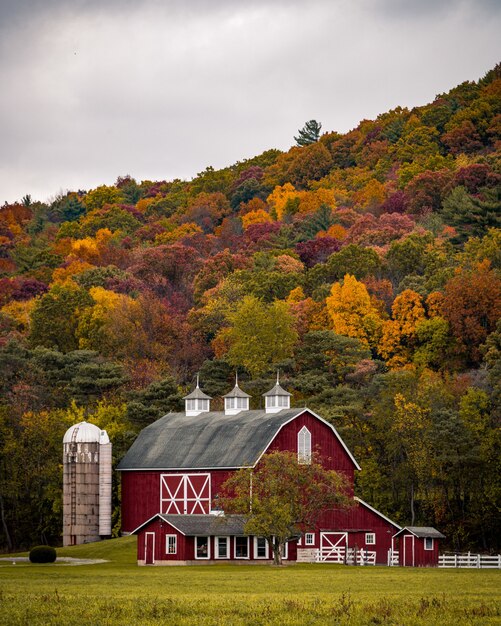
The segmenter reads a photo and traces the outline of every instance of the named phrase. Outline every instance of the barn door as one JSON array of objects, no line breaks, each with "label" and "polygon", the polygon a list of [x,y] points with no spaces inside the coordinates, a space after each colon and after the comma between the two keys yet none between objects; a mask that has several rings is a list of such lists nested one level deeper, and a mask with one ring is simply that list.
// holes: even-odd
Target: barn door
[{"label": "barn door", "polygon": [[210,489],[210,474],[169,474],[161,475],[160,510],[161,514],[206,514],[210,513],[211,498]]},{"label": "barn door", "polygon": [[154,564],[155,537],[155,533],[151,532],[147,532],[145,535],[145,564]]},{"label": "barn door", "polygon": [[409,534],[403,536],[403,565],[406,566],[413,567],[415,563],[415,556],[414,551],[415,545],[414,540],[414,536]]},{"label": "barn door", "polygon": [[322,532],[320,535],[320,560],[325,561],[344,562],[346,554],[348,532]]}]

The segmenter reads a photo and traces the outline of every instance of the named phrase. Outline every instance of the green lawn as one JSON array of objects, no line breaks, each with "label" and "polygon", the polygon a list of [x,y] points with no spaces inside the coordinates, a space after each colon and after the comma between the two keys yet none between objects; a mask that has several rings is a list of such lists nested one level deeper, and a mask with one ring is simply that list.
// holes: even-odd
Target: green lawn
[{"label": "green lawn", "polygon": [[15,564],[0,561],[0,624],[17,625],[67,624],[82,625],[174,624],[207,625],[271,624],[282,625],[333,624],[412,624],[421,625],[446,624],[501,624],[501,570],[454,570],[351,567],[332,565],[300,565],[278,568],[267,566],[233,566],[227,565],[184,567],[137,567],[135,563],[135,538],[129,537],[90,545],[59,549],[58,556],[110,559],[109,563],[82,566]]}]

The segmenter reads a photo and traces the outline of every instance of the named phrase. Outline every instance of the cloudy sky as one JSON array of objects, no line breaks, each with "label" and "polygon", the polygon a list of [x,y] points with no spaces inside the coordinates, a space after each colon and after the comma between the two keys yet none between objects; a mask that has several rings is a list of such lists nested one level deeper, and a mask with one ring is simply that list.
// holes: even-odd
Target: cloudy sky
[{"label": "cloudy sky", "polygon": [[308,119],[318,119],[326,130],[348,131],[365,118],[370,119],[393,107],[422,105],[464,80],[478,80],[501,59],[499,40],[501,29],[501,0],[0,0],[0,203],[14,201],[29,193],[36,200],[46,200],[67,189],[87,189],[114,182],[119,175],[130,174],[138,180],[190,179],[207,166],[221,167],[254,156],[269,148],[289,149],[298,130]]}]

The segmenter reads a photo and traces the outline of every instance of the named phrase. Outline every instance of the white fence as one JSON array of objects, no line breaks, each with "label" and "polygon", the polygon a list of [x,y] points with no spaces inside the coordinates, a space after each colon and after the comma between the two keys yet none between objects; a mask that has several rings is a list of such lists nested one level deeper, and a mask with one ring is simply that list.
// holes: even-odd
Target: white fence
[{"label": "white fence", "polygon": [[388,551],[387,560],[387,565],[391,567],[392,566],[399,566],[399,552],[390,548]]},{"label": "white fence", "polygon": [[320,549],[316,551],[316,562],[327,562],[340,563],[350,565],[358,565],[362,566],[367,565],[376,565],[376,552],[371,552],[363,549],[357,550],[350,548],[346,551],[344,547],[333,547],[329,546]]},{"label": "white fence", "polygon": [[468,568],[491,569],[501,569],[501,555],[485,555],[468,553],[466,554],[453,554],[447,555],[445,554],[439,555],[439,559],[438,568]]}]

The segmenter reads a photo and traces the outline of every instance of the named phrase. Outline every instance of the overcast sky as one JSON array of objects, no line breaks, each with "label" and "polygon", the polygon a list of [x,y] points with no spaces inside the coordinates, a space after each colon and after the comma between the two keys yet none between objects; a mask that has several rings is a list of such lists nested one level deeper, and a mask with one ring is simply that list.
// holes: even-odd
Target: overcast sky
[{"label": "overcast sky", "polygon": [[362,119],[371,119],[393,107],[422,105],[464,80],[478,80],[501,59],[499,40],[501,29],[501,0],[37,0],[0,0],[0,204],[17,200],[26,194],[44,202],[64,190],[89,189],[102,184],[113,184],[117,176],[129,174],[139,180],[190,179],[209,165],[219,168],[253,156],[270,148],[289,149],[298,130],[309,118],[321,121],[324,131],[349,131]]}]

